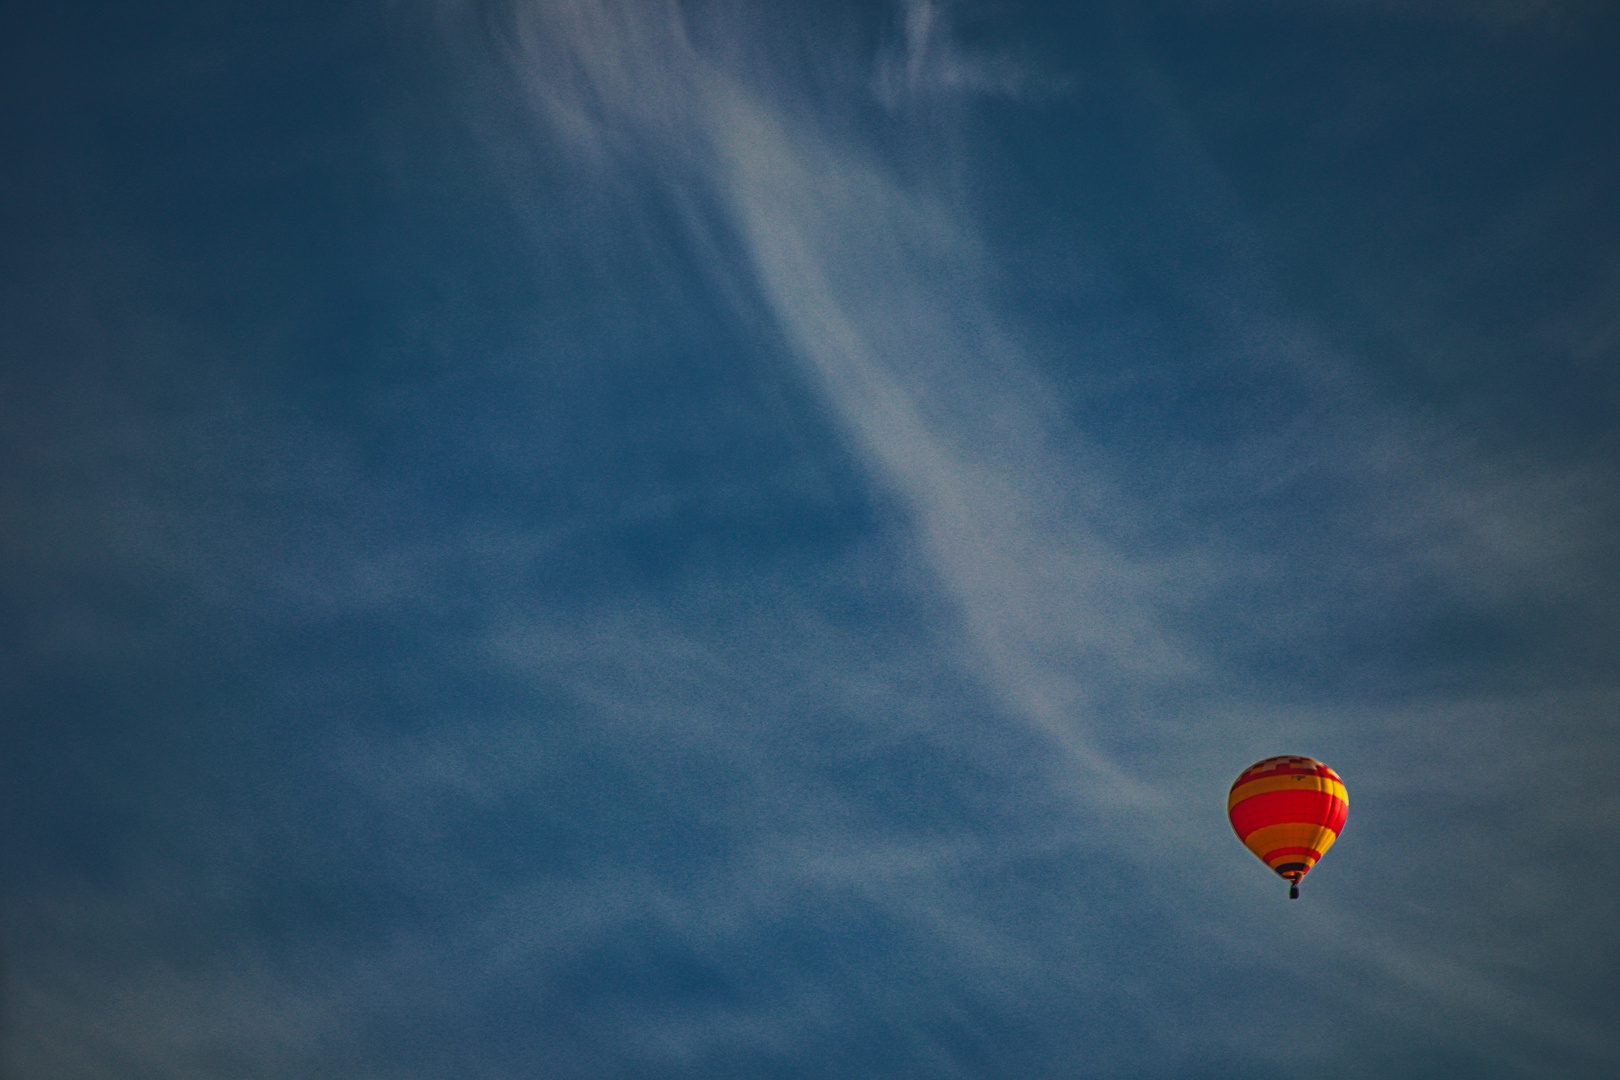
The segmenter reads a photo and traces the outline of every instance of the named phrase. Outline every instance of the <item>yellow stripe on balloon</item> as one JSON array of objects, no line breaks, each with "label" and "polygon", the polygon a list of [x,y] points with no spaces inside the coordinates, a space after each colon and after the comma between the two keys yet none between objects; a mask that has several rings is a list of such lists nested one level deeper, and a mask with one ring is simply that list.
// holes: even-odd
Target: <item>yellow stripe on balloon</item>
[{"label": "yellow stripe on balloon", "polygon": [[1304,822],[1289,822],[1264,827],[1253,831],[1242,839],[1245,846],[1263,860],[1271,852],[1281,848],[1305,847],[1315,850],[1320,857],[1337,840],[1337,834],[1333,830],[1314,823]]},{"label": "yellow stripe on balloon", "polygon": [[1300,791],[1321,791],[1329,793],[1348,804],[1347,790],[1341,782],[1329,777],[1314,775],[1287,775],[1264,777],[1251,781],[1233,789],[1229,794],[1228,807],[1229,812],[1239,802],[1253,796],[1281,790]]}]

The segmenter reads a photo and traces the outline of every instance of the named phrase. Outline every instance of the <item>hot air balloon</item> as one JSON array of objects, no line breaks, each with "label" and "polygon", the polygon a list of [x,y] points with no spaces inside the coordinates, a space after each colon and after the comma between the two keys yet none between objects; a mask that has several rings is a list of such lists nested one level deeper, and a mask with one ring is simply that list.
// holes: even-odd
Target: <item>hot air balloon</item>
[{"label": "hot air balloon", "polygon": [[1309,872],[1338,837],[1346,820],[1348,808],[1347,792],[1340,777],[1329,767],[1309,757],[1279,756],[1257,762],[1239,775],[1229,791],[1228,815],[1239,840],[1276,873],[1290,882],[1290,899],[1298,899],[1300,880]]}]

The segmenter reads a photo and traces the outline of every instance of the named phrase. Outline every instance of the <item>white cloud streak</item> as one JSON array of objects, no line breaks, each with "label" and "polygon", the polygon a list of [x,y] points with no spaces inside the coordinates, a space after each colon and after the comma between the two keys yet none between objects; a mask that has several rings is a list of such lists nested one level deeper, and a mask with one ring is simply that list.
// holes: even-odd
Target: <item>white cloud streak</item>
[{"label": "white cloud streak", "polygon": [[932,0],[906,0],[898,6],[902,46],[879,56],[874,84],[878,97],[893,110],[928,101],[991,97],[1020,100],[1038,100],[1072,93],[1076,83],[1073,77],[1046,72],[1029,62],[1007,54],[978,54],[966,52],[957,41],[948,5]]},{"label": "white cloud streak", "polygon": [[[911,511],[919,545],[957,608],[989,683],[1010,707],[1071,756],[1081,802],[1133,811],[1138,839],[1152,848],[1180,837],[1170,802],[1178,793],[1100,746],[1087,719],[1097,683],[1123,679],[1159,689],[1200,683],[1211,674],[1197,650],[1168,629],[1165,613],[1229,585],[1231,551],[1176,558],[1137,558],[1106,542],[1093,523],[1099,515],[1139,513],[1052,407],[1052,397],[1002,336],[974,285],[990,272],[959,209],[893,179],[879,166],[713,63],[689,42],[674,4],[571,3],[524,9],[519,66],[545,116],[582,146],[628,145],[681,182],[703,183],[726,208],[756,273],[757,284],[810,378],[837,412],[860,456]],[[1405,563],[1376,570],[1406,588],[1415,563],[1438,565],[1449,586],[1488,592],[1569,567],[1568,552],[1592,548],[1543,482],[1466,476],[1473,464],[1445,460],[1466,450],[1412,439],[1364,403],[1340,432],[1324,431],[1313,451],[1335,438],[1375,472],[1402,476],[1381,492],[1400,503],[1383,511],[1363,503],[1350,530],[1375,535]],[[1447,965],[1409,962],[1400,948],[1375,944],[1349,947],[1391,976],[1488,1017],[1591,1051],[1590,1036],[1534,1015],[1482,973],[1455,965],[1451,978],[1415,977]],[[996,80],[963,75],[934,3],[912,0],[902,8],[906,52],[878,85],[917,91],[927,84],[993,91]],[[1318,354],[1301,371],[1313,380],[1330,360]]]}]

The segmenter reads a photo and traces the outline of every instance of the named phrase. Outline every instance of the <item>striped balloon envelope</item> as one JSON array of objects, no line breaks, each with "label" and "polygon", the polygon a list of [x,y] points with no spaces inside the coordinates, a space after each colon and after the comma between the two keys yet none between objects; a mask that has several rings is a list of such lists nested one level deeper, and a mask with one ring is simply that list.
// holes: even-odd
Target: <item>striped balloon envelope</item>
[{"label": "striped balloon envelope", "polygon": [[1325,764],[1308,757],[1280,756],[1259,761],[1241,773],[1230,788],[1227,811],[1234,830],[1245,846],[1279,875],[1290,882],[1290,898],[1298,898],[1298,884],[1338,838],[1347,817],[1348,805],[1347,791],[1340,777]]}]

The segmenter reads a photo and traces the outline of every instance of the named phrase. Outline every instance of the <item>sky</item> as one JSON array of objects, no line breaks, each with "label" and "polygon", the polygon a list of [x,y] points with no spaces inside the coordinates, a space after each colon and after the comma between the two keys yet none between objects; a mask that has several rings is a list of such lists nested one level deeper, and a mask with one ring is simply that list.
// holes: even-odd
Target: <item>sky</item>
[{"label": "sky", "polygon": [[[0,1076],[43,1078],[648,1078],[1600,1078],[1620,1069],[1620,225],[1620,8],[1576,0],[957,0],[454,0],[66,3],[8,11],[0,72]],[[1231,835],[1223,800],[1240,770],[1273,754],[1313,755],[1345,777],[1350,820],[1298,900]]]}]

